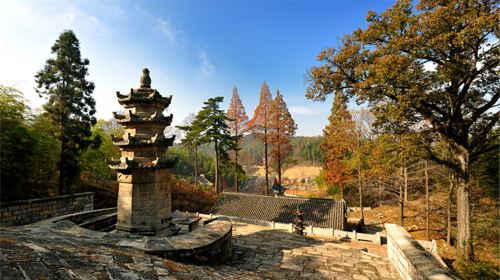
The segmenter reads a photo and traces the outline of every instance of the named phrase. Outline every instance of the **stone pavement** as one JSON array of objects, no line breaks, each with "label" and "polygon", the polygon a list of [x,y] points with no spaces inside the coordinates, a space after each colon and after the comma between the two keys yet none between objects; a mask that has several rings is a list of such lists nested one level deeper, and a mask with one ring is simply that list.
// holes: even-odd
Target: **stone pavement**
[{"label": "stone pavement", "polygon": [[184,264],[145,254],[138,250],[103,244],[91,236],[81,237],[69,232],[47,228],[34,227],[0,228],[0,279],[7,279],[361,279],[398,279],[389,264],[385,255],[386,246],[357,243],[345,243],[331,239],[302,237],[281,231],[254,225],[235,223],[233,227],[233,260],[224,265],[214,266]]}]

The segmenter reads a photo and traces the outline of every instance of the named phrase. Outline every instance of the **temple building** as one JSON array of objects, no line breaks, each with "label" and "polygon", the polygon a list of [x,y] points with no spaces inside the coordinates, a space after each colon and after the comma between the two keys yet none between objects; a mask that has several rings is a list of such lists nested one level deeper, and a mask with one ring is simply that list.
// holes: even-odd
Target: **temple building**
[{"label": "temple building", "polygon": [[155,89],[151,89],[151,79],[149,75],[149,70],[144,68],[140,80],[140,87],[133,89],[127,94],[123,95],[117,92],[118,101],[124,108],[125,114],[113,113],[118,123],[124,127],[124,133],[122,137],[113,137],[113,142],[120,147],[121,155],[120,160],[112,159],[108,161],[109,166],[117,171],[117,177],[119,184],[117,211],[117,219],[116,230],[121,231],[146,235],[169,235],[176,231],[171,220],[171,177],[167,169],[173,167],[173,161],[167,159],[166,155],[167,148],[173,144],[174,137],[165,138],[164,129],[171,124],[172,114],[164,117],[163,112],[170,105],[172,96],[164,97]]}]

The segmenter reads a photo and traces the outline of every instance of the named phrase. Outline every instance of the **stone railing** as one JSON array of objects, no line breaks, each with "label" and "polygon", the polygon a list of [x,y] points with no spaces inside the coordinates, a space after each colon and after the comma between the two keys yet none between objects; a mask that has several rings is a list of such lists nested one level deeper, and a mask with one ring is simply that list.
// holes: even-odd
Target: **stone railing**
[{"label": "stone railing", "polygon": [[443,280],[458,279],[446,271],[434,256],[429,252],[405,230],[400,226],[393,224],[385,224],[385,227],[387,235],[387,242],[388,258],[390,263],[399,274],[402,279],[436,279]]},{"label": "stone railing", "polygon": [[[373,234],[359,233],[355,231],[345,231],[339,230],[332,228],[326,228],[314,227],[311,225],[305,226],[305,233],[309,235],[314,235],[328,237],[336,237],[344,240],[351,241],[360,241],[381,244],[381,237],[379,233]],[[192,213],[186,212],[182,213],[193,215],[207,219],[215,218],[220,217],[226,217],[233,221],[246,223],[250,224],[254,224],[267,227],[274,229],[285,230],[289,232],[293,232],[293,223],[282,223],[271,221],[261,220],[257,220],[239,217],[211,214]]]},{"label": "stone railing", "polygon": [[81,193],[58,196],[49,198],[33,199],[9,202],[0,204],[0,226],[14,226],[23,225],[47,219],[54,217],[82,211],[93,210],[93,202],[94,194],[91,192],[84,192],[86,193]]}]

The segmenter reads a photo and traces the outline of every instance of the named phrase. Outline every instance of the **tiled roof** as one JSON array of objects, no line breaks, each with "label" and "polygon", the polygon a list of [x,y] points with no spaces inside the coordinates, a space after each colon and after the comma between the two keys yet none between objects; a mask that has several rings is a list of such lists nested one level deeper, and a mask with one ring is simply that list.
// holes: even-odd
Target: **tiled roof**
[{"label": "tiled roof", "polygon": [[295,216],[294,212],[298,207],[303,213],[304,223],[311,226],[344,230],[346,201],[336,201],[328,199],[315,199],[283,197],[278,197],[239,193],[232,193],[226,192],[221,194],[220,198],[211,209],[210,213],[214,214],[260,220],[273,221],[283,223],[292,223]]}]

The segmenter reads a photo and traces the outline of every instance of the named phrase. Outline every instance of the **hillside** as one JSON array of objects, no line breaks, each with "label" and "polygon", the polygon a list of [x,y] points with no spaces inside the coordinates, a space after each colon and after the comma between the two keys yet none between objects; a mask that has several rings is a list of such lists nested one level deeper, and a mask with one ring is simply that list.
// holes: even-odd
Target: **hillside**
[{"label": "hillside", "polygon": [[[475,253],[477,260],[484,263],[479,265],[480,268],[487,269],[497,268],[496,273],[500,276],[500,243],[498,237],[500,233],[500,217],[498,211],[498,202],[488,198],[484,198],[474,202],[474,211],[472,227],[475,238],[474,243]],[[447,197],[440,195],[431,195],[430,200],[430,239],[436,240],[438,245],[439,254],[447,264],[451,264],[455,260],[456,255],[453,247],[447,244],[446,239],[446,216],[445,207],[447,203]],[[421,198],[417,200],[405,202],[404,226],[411,235],[418,240],[426,240],[425,198]],[[364,212],[366,224],[372,227],[383,228],[383,223],[394,223],[399,224],[399,209],[397,205],[383,205]],[[456,236],[455,217],[452,217],[452,242]],[[349,218],[359,218],[359,211],[349,213]],[[456,211],[452,209],[452,215],[455,215]]]}]

